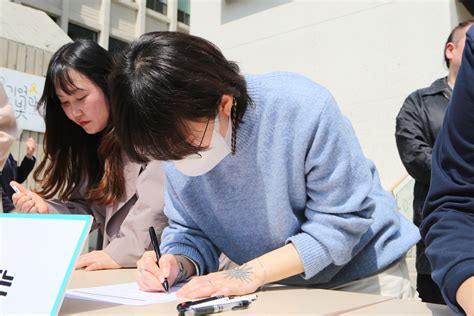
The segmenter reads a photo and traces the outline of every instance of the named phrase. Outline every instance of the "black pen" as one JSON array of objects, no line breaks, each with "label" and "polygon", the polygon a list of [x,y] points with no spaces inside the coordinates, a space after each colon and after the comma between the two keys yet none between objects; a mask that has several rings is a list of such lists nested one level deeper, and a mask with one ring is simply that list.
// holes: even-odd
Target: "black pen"
[{"label": "black pen", "polygon": [[[155,227],[149,227],[149,233],[152,244],[157,258],[157,264],[159,268],[159,261],[161,256],[159,248],[159,244],[157,238],[154,228]],[[169,290],[169,286],[167,278],[165,277],[163,282],[162,285],[166,292],[170,291]]]},{"label": "black pen", "polygon": [[[251,295],[237,296],[226,296],[220,295],[199,300],[184,302],[178,304],[177,309],[180,313],[180,315],[187,312],[191,312],[195,314],[204,311],[216,310],[216,312],[220,308],[216,306],[223,306],[223,308],[239,309],[248,307],[248,303],[249,304],[257,299],[257,294],[249,294]],[[209,309],[203,309],[201,308],[211,308]],[[235,305],[231,304],[240,303]],[[238,304],[242,303],[241,305]]]},{"label": "black pen", "polygon": [[193,301],[188,301],[180,303],[177,306],[177,310],[181,312],[181,311],[185,311],[189,309],[191,306],[200,304],[216,300],[225,298],[225,296],[221,295],[217,295],[219,296],[215,296],[202,299]]},{"label": "black pen", "polygon": [[199,307],[194,308],[192,306],[189,311],[190,311],[195,315],[203,315],[215,313],[218,313],[229,310],[235,310],[244,309],[248,308],[251,302],[247,300],[242,301],[228,302],[209,306]]}]

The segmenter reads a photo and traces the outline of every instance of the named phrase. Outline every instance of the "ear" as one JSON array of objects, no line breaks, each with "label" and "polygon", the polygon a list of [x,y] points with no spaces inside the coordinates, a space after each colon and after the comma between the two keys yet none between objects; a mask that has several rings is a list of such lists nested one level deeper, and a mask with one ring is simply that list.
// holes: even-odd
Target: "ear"
[{"label": "ear", "polygon": [[453,57],[453,51],[455,48],[455,47],[454,43],[450,42],[448,42],[445,47],[445,55],[448,60],[451,60]]},{"label": "ear", "polygon": [[230,117],[233,104],[233,99],[234,99],[233,95],[228,94],[224,94],[223,96],[222,94],[221,101],[219,107],[218,107],[220,112],[225,114],[225,115]]}]

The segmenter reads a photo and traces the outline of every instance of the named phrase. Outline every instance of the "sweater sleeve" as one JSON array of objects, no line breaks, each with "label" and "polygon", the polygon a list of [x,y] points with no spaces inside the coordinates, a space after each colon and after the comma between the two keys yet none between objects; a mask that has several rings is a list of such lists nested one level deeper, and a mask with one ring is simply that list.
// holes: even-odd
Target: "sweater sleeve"
[{"label": "sweater sleeve", "polygon": [[355,134],[348,120],[341,115],[333,98],[329,96],[312,132],[313,136],[307,152],[305,164],[307,199],[305,212],[306,220],[303,224],[300,233],[288,239],[296,248],[303,262],[305,279],[310,279],[330,264],[343,265],[351,260],[354,249],[369,228],[373,221],[371,217],[375,206],[374,202],[369,196],[372,189],[372,176],[370,166],[363,154]]},{"label": "sweater sleeve", "polygon": [[452,98],[442,128],[435,144],[433,153],[431,185],[424,208],[424,219],[420,228],[426,245],[426,254],[431,264],[433,280],[437,283],[447,304],[458,313],[463,313],[456,301],[456,292],[461,283],[474,274],[474,165],[474,90],[472,84],[474,80],[474,28],[471,27],[467,34],[462,64],[458,74]]},{"label": "sweater sleeve", "polygon": [[202,230],[198,227],[189,214],[183,207],[178,197],[169,181],[165,181],[165,213],[169,220],[169,226],[164,229],[160,246],[162,253],[169,253],[177,255],[184,255],[194,263],[198,268],[197,274],[202,275],[218,271],[220,250],[210,241]]}]

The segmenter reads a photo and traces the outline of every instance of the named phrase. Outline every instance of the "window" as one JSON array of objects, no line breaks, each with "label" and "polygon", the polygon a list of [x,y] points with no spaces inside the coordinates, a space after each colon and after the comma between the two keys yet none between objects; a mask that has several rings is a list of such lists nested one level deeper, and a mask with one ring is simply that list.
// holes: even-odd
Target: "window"
[{"label": "window", "polygon": [[68,35],[72,40],[83,39],[88,39],[97,42],[98,34],[98,33],[89,29],[70,23],[68,25]]},{"label": "window", "polygon": [[167,0],[147,0],[146,3],[146,7],[157,12],[167,15]]},{"label": "window", "polygon": [[111,53],[115,55],[119,53],[128,46],[128,43],[124,41],[118,39],[112,38],[114,37],[109,37],[109,42],[108,49]]},{"label": "window", "polygon": [[178,0],[178,21],[188,25],[190,25],[190,0]]}]

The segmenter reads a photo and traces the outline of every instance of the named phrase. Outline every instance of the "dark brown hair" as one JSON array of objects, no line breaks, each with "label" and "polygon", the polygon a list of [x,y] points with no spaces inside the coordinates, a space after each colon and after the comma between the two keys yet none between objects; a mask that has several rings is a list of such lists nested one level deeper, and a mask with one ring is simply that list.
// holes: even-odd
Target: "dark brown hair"
[{"label": "dark brown hair", "polygon": [[135,161],[145,162],[151,159],[164,160],[178,160],[203,148],[187,143],[187,130],[184,124],[184,120],[205,121],[216,115],[221,98],[225,93],[234,96],[234,105],[232,110],[233,134],[233,151],[235,151],[236,137],[236,130],[250,102],[245,79],[239,72],[239,67],[226,59],[218,48],[208,41],[196,36],[174,32],[152,32],[143,35],[130,46],[117,61],[109,80],[111,92],[111,110],[117,135],[125,152]]},{"label": "dark brown hair", "polygon": [[35,181],[41,181],[41,189],[38,193],[48,199],[57,195],[64,200],[69,199],[76,188],[86,182],[88,184],[86,197],[90,200],[103,204],[108,204],[116,198],[121,196],[124,190],[121,149],[110,124],[102,131],[93,135],[88,134],[79,126],[68,119],[63,110],[56,94],[56,86],[66,93],[70,94],[75,86],[68,72],[72,69],[84,75],[100,87],[107,99],[110,99],[107,84],[107,78],[112,68],[112,59],[107,51],[94,42],[86,40],[79,40],[62,46],[52,57],[48,66],[43,94],[38,104],[38,109],[44,113],[46,129],[44,139],[44,156],[34,174]]}]

